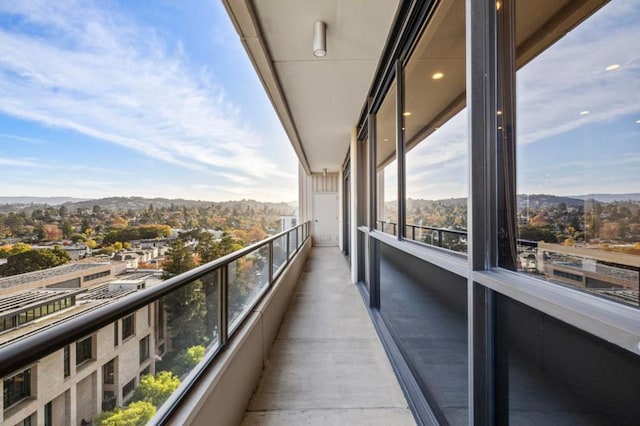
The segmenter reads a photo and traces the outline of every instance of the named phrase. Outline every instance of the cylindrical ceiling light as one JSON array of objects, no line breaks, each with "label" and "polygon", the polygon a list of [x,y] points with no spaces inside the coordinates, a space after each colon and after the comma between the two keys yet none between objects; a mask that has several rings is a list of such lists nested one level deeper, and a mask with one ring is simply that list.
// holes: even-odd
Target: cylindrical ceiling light
[{"label": "cylindrical ceiling light", "polygon": [[324,57],[326,54],[326,23],[322,21],[317,21],[314,23],[313,46],[313,52],[314,56],[319,57]]}]

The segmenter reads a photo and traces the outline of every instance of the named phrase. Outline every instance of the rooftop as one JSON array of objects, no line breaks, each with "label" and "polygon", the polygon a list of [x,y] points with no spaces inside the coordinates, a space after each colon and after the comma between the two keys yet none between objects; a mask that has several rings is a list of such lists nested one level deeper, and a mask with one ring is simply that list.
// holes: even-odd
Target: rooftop
[{"label": "rooftop", "polygon": [[88,270],[110,264],[106,263],[72,263],[51,268],[44,270],[27,273],[3,278],[0,278],[0,288],[9,288],[20,285],[52,278],[80,271]]}]

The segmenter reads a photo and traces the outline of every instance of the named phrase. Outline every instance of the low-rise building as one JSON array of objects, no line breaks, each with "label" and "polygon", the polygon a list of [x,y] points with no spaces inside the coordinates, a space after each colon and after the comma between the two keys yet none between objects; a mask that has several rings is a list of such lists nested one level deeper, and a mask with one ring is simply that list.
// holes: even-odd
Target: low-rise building
[{"label": "low-rise building", "polygon": [[[81,424],[103,411],[120,406],[130,398],[142,375],[155,373],[156,333],[158,329],[156,318],[156,304],[151,304],[100,329],[18,371],[6,376],[3,381],[3,401],[0,413],[0,424],[16,424],[27,421],[31,424]],[[0,305],[0,346],[6,345],[23,337],[90,311],[146,288],[148,281],[161,282],[153,274],[136,272],[122,275],[116,280],[87,287],[57,288],[32,288],[15,292],[2,298]],[[166,335],[163,328],[161,335]]]}]

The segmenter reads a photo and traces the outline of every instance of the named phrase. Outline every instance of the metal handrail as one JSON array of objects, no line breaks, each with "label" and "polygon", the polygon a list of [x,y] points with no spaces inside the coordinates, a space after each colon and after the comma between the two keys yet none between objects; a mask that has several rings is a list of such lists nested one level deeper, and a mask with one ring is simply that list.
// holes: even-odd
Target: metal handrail
[{"label": "metal handrail", "polygon": [[[412,240],[415,240],[415,229],[417,228],[422,230],[433,231],[438,232],[438,237],[439,247],[442,243],[442,234],[447,233],[452,234],[460,236],[467,236],[467,230],[459,230],[427,226],[421,225],[409,224],[405,224],[406,227],[412,227]],[[517,239],[516,242],[520,245],[530,247],[537,247],[539,242],[525,239]],[[377,220],[376,222],[382,225],[381,231],[385,232],[384,231],[384,225],[387,224],[393,225],[393,234],[396,235],[396,229],[397,223],[389,221]]]},{"label": "metal handrail", "polygon": [[[34,334],[25,337],[0,348],[0,377],[5,377],[70,344],[149,304],[154,302],[178,289],[195,281],[267,245],[272,246],[274,241],[285,235],[295,231],[299,228],[303,229],[304,239],[296,246],[296,252],[310,236],[309,221],[256,243],[219,258],[213,261],[171,278],[155,286],[133,294],[81,315],[73,317],[68,320]],[[271,287],[276,277],[271,277],[268,287]],[[291,260],[288,256],[282,266],[286,266]],[[254,305],[247,309],[250,311],[260,299],[256,299]],[[274,259],[270,257],[268,262],[272,263]]]},{"label": "metal handrail", "polygon": [[[461,236],[466,236],[468,231],[443,228],[411,224],[405,224],[406,227],[412,227],[412,240],[415,240],[415,229],[418,229],[438,232],[438,238],[440,242],[442,240],[441,236],[445,233],[455,234]],[[389,221],[377,220],[376,222],[382,224],[382,231],[384,231],[384,225],[388,224],[393,226],[393,234],[396,235],[396,229],[397,223]]]}]

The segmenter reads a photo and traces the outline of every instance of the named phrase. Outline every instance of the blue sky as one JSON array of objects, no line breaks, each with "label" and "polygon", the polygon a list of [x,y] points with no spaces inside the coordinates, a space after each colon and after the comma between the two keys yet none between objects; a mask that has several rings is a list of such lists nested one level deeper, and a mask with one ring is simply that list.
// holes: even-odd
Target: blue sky
[{"label": "blue sky", "polygon": [[221,3],[217,1],[165,0],[150,2],[112,1],[2,1],[0,8],[0,195],[101,197],[112,196],[139,196],[217,200],[251,198],[266,201],[289,201],[297,199],[297,159]]},{"label": "blue sky", "polygon": [[[102,197],[118,195],[220,200],[249,198],[287,202],[297,199],[297,160],[221,3],[216,0],[96,1],[0,0],[0,195]],[[640,3],[636,0],[615,0],[602,9],[517,73],[518,193],[549,193],[561,195],[640,192]],[[407,194],[412,198],[436,199],[467,196],[468,133],[465,109],[408,154]],[[611,64],[620,64],[618,70],[605,70]]]},{"label": "blue sky", "polygon": [[[561,195],[580,195],[594,193],[640,193],[640,0],[616,0],[609,3],[517,72],[517,193],[543,193]],[[463,110],[407,154],[407,196],[411,198],[437,199],[468,196],[468,153],[467,110]],[[389,174],[388,187],[394,186],[395,174]],[[395,198],[395,191],[391,188],[388,199]],[[614,63],[620,67],[607,70]]]}]

